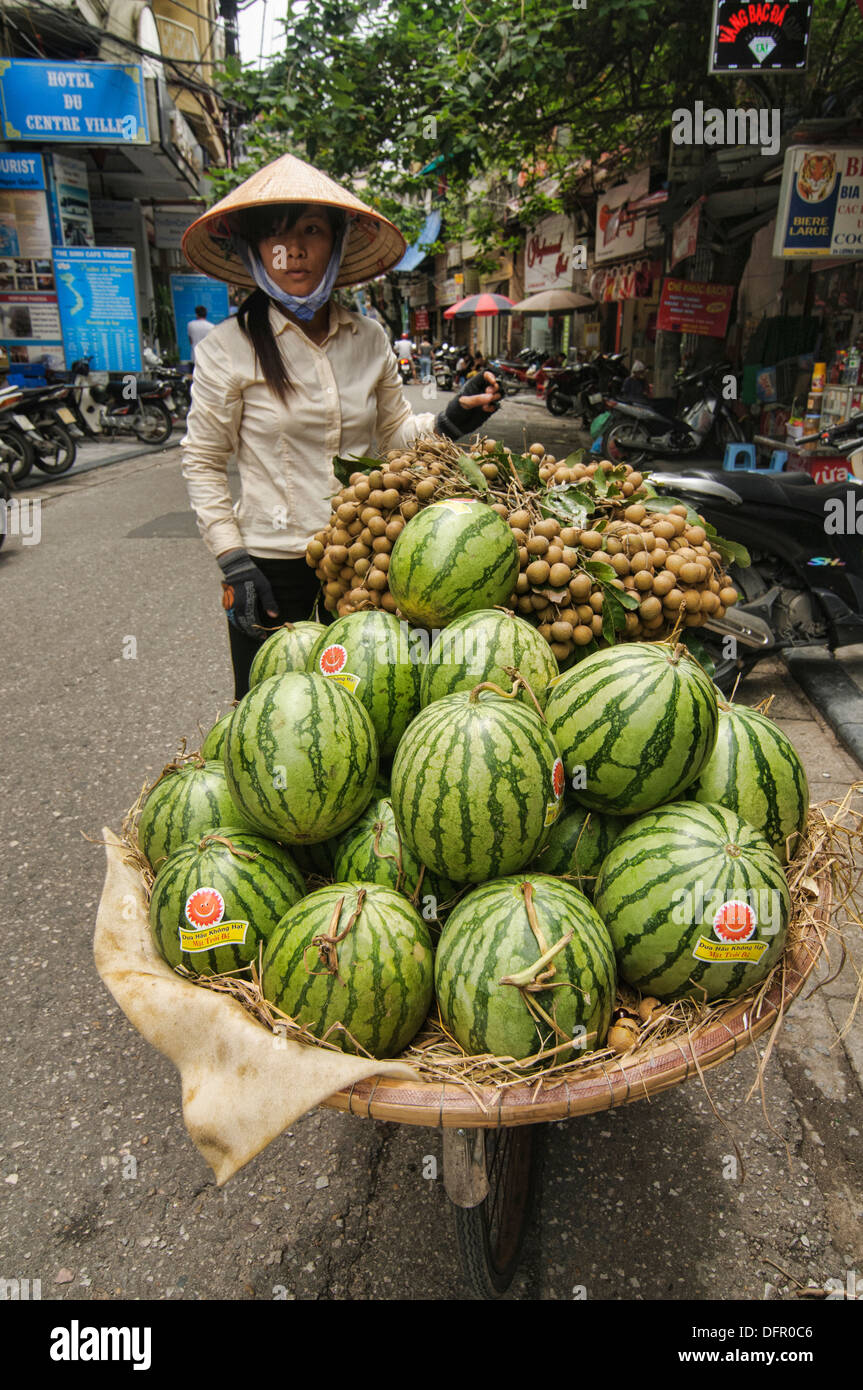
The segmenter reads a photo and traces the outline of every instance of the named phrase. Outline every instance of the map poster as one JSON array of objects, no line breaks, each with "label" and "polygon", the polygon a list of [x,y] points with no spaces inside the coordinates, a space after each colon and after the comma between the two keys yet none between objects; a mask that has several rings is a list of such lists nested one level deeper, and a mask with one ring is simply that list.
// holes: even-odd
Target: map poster
[{"label": "map poster", "polygon": [[140,327],[135,282],[134,251],[129,248],[54,248],[54,263],[64,350],[68,362],[89,356],[93,371],[139,372],[141,367]]}]

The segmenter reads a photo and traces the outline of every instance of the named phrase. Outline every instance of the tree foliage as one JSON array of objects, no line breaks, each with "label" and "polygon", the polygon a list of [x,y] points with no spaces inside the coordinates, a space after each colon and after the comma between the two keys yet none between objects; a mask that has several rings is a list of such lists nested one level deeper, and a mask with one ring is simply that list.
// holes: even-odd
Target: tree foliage
[{"label": "tree foliage", "polygon": [[[371,0],[321,0],[316,6],[291,0],[285,21],[285,50],[260,72],[229,59],[220,78],[223,92],[248,112],[247,158],[232,170],[217,171],[215,185],[221,193],[285,150],[299,154],[349,186],[398,222],[408,237],[416,234],[421,221],[414,196],[446,179],[448,228],[463,219],[463,233],[490,247],[504,219],[490,184],[495,177],[503,186],[522,174],[522,218],[568,205],[575,172],[581,182],[613,164],[622,172],[654,153],[675,108],[700,100],[709,105],[775,106],[800,115],[820,114],[832,99],[838,115],[860,103],[859,46],[863,30],[854,0],[817,0],[808,73],[804,76],[759,76],[735,80],[707,75],[712,0],[585,0],[526,0]],[[550,199],[535,187],[546,175],[555,175],[561,186]],[[487,180],[482,194],[469,182],[480,175]]]}]

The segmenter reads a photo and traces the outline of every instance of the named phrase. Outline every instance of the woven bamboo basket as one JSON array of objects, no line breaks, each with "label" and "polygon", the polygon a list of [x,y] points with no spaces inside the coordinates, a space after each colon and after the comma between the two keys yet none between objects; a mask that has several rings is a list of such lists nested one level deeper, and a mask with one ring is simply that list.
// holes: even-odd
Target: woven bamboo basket
[{"label": "woven bamboo basket", "polygon": [[829,924],[833,899],[830,868],[826,866],[815,875],[819,896],[795,941],[786,949],[782,968],[776,970],[767,989],[761,995],[731,1001],[700,1030],[696,1028],[688,1037],[659,1042],[631,1056],[580,1068],[575,1078],[539,1090],[536,1079],[504,1089],[433,1082],[411,1083],[378,1077],[338,1092],[322,1103],[327,1107],[374,1119],[435,1128],[492,1128],[557,1121],[610,1109],[654,1096],[728,1060],[774,1027],[800,992],[817,963],[824,944],[818,923]]}]

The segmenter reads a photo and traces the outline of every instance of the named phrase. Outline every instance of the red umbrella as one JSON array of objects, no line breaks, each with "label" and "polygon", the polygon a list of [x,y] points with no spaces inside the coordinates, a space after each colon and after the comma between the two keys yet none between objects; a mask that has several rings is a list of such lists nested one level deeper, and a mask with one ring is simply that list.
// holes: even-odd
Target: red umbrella
[{"label": "red umbrella", "polygon": [[473,316],[493,316],[503,313],[508,313],[512,311],[514,302],[507,297],[499,294],[485,293],[470,295],[444,311],[444,318],[450,319],[456,316],[462,317]]}]

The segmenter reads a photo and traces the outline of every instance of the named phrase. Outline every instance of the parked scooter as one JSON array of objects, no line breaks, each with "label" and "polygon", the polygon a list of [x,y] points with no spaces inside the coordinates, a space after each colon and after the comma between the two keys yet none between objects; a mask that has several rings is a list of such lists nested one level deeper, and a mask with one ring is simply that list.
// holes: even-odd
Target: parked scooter
[{"label": "parked scooter", "polygon": [[535,390],[537,377],[545,355],[534,349],[522,349],[515,360],[493,359],[490,365],[500,383],[502,395],[512,396],[523,390]]},{"label": "parked scooter", "polygon": [[695,389],[696,400],[675,415],[675,401],[661,402],[627,400],[619,395],[605,400],[611,415],[606,425],[602,441],[603,456],[614,462],[624,461],[634,467],[659,454],[664,458],[694,455],[706,445],[712,444],[722,450],[727,443],[744,441],[745,436],[728,402],[723,399],[722,380],[731,370],[728,364],[713,364],[679,379],[681,392]]},{"label": "parked scooter", "polygon": [[605,408],[604,401],[606,396],[617,391],[628,374],[624,353],[606,354],[597,353],[590,361],[549,373],[551,377],[545,393],[546,406],[553,415],[560,416],[572,411],[581,412],[583,428],[589,429],[593,421]]},{"label": "parked scooter", "polygon": [[34,429],[29,436],[35,451],[35,464],[42,471],[52,476],[64,474],[72,468],[77,455],[77,445],[67,427],[75,422],[74,412],[67,403],[71,393],[71,387],[56,385],[23,389],[19,413],[27,416]]},{"label": "parked scooter", "polygon": [[69,400],[77,428],[87,437],[98,438],[120,434],[134,434],[143,442],[155,445],[162,444],[169,438],[173,428],[173,400],[169,386],[150,377],[140,376],[134,379],[134,393],[129,392],[129,374],[98,384],[91,380],[90,356],[72,363],[71,373],[47,373],[51,381],[71,378],[72,391]]},{"label": "parked scooter", "polygon": [[[762,660],[783,651],[814,646],[838,647],[863,642],[863,482],[850,476],[845,482],[817,485],[807,473],[723,472],[716,470],[693,470],[686,474],[652,473],[649,479],[659,492],[691,505],[726,539],[747,547],[752,563],[748,568],[732,563],[728,573],[741,598],[721,619],[711,618],[696,632],[714,660],[716,684],[726,693]],[[856,434],[863,439],[863,416],[857,416]],[[829,444],[837,443],[837,431],[827,431]]]},{"label": "parked scooter", "polygon": [[37,460],[33,439],[36,432],[30,420],[20,409],[23,393],[20,387],[7,384],[0,387],[0,468],[8,473],[12,480],[17,483],[28,476]]},{"label": "parked scooter", "polygon": [[11,499],[12,489],[9,474],[0,463],[0,511],[3,515],[0,519],[0,549],[5,542],[7,527],[7,505]]}]

